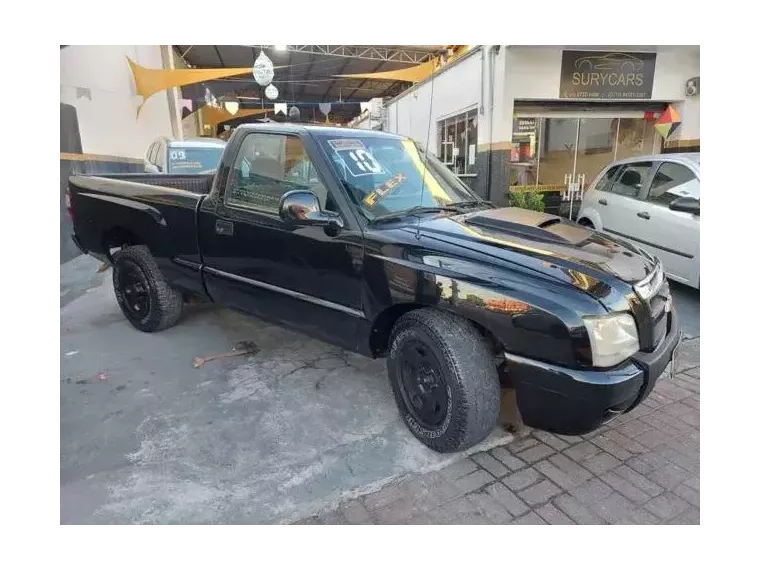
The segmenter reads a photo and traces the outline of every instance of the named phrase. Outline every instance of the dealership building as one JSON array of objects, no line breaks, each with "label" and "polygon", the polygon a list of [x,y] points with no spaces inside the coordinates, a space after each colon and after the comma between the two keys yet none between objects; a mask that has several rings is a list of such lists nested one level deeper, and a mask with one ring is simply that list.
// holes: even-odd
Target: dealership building
[{"label": "dealership building", "polygon": [[[385,130],[409,136],[438,155],[468,186],[497,203],[505,202],[508,190],[582,190],[604,166],[615,159],[666,152],[699,151],[699,84],[700,52],[698,46],[489,46],[474,46],[430,76],[385,103],[376,114],[369,113],[355,122],[355,126]],[[680,124],[664,141],[654,125],[670,105],[680,117]]]}]

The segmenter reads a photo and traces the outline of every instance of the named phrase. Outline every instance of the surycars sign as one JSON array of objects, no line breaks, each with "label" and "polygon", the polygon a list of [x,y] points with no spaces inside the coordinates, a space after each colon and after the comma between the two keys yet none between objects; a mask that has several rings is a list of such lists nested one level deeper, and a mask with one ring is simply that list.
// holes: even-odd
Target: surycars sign
[{"label": "surycars sign", "polygon": [[609,52],[563,51],[561,67],[560,90],[559,98],[586,99],[651,99],[656,57],[656,53],[632,52]]}]

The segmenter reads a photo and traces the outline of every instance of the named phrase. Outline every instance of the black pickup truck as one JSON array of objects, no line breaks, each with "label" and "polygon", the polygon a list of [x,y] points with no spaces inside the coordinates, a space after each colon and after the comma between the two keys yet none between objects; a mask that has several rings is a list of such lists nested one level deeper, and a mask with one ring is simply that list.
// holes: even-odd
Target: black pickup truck
[{"label": "black pickup truck", "polygon": [[140,331],[155,332],[178,323],[185,299],[195,296],[261,317],[370,357],[386,357],[390,383],[402,417],[414,435],[434,450],[449,452],[470,447],[489,435],[499,418],[501,386],[513,388],[524,424],[562,434],[582,434],[635,407],[648,395],[672,358],[682,336],[660,262],[636,247],[555,216],[516,208],[497,208],[479,198],[433,156],[427,155],[411,140],[392,134],[360,130],[285,124],[240,125],[226,147],[217,172],[207,175],[116,175],[71,177],[67,201],[79,249],[112,264],[116,298],[126,318]]}]

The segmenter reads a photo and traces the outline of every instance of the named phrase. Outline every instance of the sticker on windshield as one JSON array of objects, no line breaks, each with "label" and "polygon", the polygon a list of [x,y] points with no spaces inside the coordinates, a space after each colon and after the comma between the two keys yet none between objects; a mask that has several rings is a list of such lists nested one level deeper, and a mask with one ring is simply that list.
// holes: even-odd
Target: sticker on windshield
[{"label": "sticker on windshield", "polygon": [[337,139],[327,141],[338,155],[346,166],[353,177],[381,174],[386,174],[385,170],[382,166],[366,148],[360,140],[354,139]]},{"label": "sticker on windshield", "polygon": [[369,207],[372,208],[379,199],[390,193],[400,184],[406,180],[406,175],[399,173],[378,186],[374,191],[369,194],[363,199],[363,203]]},{"label": "sticker on windshield", "polygon": [[362,150],[367,149],[360,140],[356,139],[335,139],[333,140],[329,140],[328,142],[333,149],[337,151],[344,150]]}]

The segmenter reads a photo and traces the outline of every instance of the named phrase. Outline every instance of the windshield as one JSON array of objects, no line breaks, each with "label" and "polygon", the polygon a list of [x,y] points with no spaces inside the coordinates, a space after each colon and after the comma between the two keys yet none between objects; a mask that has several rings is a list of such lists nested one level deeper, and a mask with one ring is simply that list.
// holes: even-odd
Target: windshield
[{"label": "windshield", "polygon": [[200,147],[177,147],[173,146],[168,149],[168,168],[166,172],[180,174],[193,174],[205,171],[216,169],[220,160],[224,147],[220,146]]},{"label": "windshield", "polygon": [[369,220],[421,206],[426,207],[446,206],[455,203],[480,200],[478,196],[470,190],[437,159],[429,153],[425,159],[423,153],[412,140],[358,134],[350,136],[321,135],[317,137],[324,151],[329,157],[352,199]]}]

